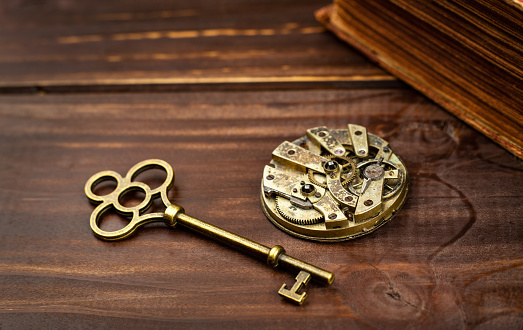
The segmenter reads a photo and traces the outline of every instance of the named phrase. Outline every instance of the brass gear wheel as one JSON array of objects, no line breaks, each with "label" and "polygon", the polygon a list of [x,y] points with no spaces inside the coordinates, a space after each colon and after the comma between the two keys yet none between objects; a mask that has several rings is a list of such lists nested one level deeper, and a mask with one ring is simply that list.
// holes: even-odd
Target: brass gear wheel
[{"label": "brass gear wheel", "polygon": [[317,181],[315,177],[313,176],[316,174],[321,174],[321,173],[313,171],[312,169],[308,169],[308,178],[312,183],[317,185],[321,187],[326,189],[328,188],[326,182],[321,182]]},{"label": "brass gear wheel", "polygon": [[[355,157],[348,158],[346,157],[336,157],[332,156],[331,158],[334,159],[339,158],[337,159],[342,159],[346,161],[346,163],[342,165],[342,185],[345,187],[354,179],[357,173],[357,168],[355,162],[351,159]],[[347,167],[350,167],[350,171],[346,171]],[[347,177],[347,173],[351,173],[348,175]]]},{"label": "brass gear wheel", "polygon": [[[324,157],[331,160],[338,160],[340,159],[345,161],[345,164],[341,165],[342,169],[341,168],[342,174],[342,184],[346,189],[349,183],[356,177],[357,172],[357,168],[355,162],[351,159],[356,157],[349,157],[328,155],[328,156]],[[309,169],[307,174],[310,181],[313,183],[326,189],[328,188],[325,182],[319,182],[313,175],[321,173],[316,172],[311,169]],[[350,170],[346,170],[347,167],[350,167]],[[350,173],[347,177],[347,173]]]},{"label": "brass gear wheel", "polygon": [[276,207],[281,216],[290,221],[297,224],[304,225],[309,225],[321,222],[324,218],[321,213],[314,209],[303,209],[291,204],[290,200],[284,197],[276,196],[275,201]]}]

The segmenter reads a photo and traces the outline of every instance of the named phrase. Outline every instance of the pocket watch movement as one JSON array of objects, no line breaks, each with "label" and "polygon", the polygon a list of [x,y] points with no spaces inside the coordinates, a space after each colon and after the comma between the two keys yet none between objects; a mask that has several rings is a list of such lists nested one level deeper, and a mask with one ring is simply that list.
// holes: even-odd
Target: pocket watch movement
[{"label": "pocket watch movement", "polygon": [[261,199],[264,213],[278,228],[297,237],[319,241],[336,241],[352,239],[366,234],[380,227],[394,216],[403,204],[408,190],[408,174],[404,163],[391,149],[388,142],[377,136],[366,132],[366,127],[350,124],[347,129],[329,129],[322,127],[308,129],[306,135],[292,142],[285,141],[274,150],[270,164],[265,166],[261,187]]}]

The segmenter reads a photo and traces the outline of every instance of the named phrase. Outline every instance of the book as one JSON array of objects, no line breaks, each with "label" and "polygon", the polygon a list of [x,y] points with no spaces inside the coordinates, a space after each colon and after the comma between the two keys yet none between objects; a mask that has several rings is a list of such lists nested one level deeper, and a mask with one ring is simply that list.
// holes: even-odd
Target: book
[{"label": "book", "polygon": [[523,0],[456,0],[434,1],[384,0],[335,0],[333,4],[315,12],[316,18],[339,37],[359,50],[369,58],[400,79],[406,82],[467,123],[518,157],[523,159]]}]

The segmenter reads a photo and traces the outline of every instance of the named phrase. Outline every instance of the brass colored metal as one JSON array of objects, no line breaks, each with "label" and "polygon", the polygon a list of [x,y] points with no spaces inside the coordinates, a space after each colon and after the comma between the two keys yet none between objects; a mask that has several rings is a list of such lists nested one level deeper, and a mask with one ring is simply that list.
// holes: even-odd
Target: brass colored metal
[{"label": "brass colored metal", "polygon": [[366,128],[362,126],[351,124],[348,125],[350,135],[352,142],[354,152],[357,157],[363,158],[368,156],[368,141]]},{"label": "brass colored metal", "polygon": [[334,174],[334,176],[327,176],[327,186],[329,190],[338,203],[345,205],[353,209],[356,205],[356,201],[359,196],[351,194],[351,193],[345,189],[341,181],[341,173],[339,172]]},{"label": "brass colored metal", "polygon": [[299,294],[298,293],[304,285],[307,285],[310,280],[310,274],[304,271],[300,271],[300,272],[296,277],[296,282],[290,290],[286,288],[286,284],[283,284],[278,293],[284,297],[292,302],[297,304],[302,305],[307,296],[306,292]]},{"label": "brass colored metal", "polygon": [[[103,171],[92,176],[85,185],[85,193],[90,200],[98,205],[91,215],[90,222],[91,228],[96,236],[101,239],[112,241],[126,238],[133,234],[136,229],[145,224],[157,221],[162,221],[170,227],[180,226],[204,235],[266,262],[271,268],[280,267],[293,271],[306,271],[315,281],[329,285],[334,282],[334,274],[295,258],[286,255],[284,248],[278,245],[271,248],[212,225],[185,214],[183,207],[171,204],[167,196],[169,189],[174,185],[174,173],[170,165],[162,160],[153,159],[141,162],[132,167],[124,178],[114,171]],[[114,208],[117,212],[131,218],[129,224],[122,229],[110,232],[102,230],[99,226],[101,216],[111,208]],[[135,182],[137,175],[144,171],[153,168],[161,169],[166,172],[167,176],[163,184],[153,190],[143,182]],[[120,204],[123,195],[132,190],[140,190],[145,193],[145,199],[139,205],[132,207],[127,207]],[[92,191],[96,185],[105,180],[112,180],[117,182],[117,187],[112,193],[102,196],[97,195]],[[156,197],[160,197],[166,208],[165,213],[145,213]],[[271,182],[277,182],[287,178],[284,172],[278,174],[275,170],[274,174],[267,172],[266,176],[273,175],[272,179],[266,179]]]},{"label": "brass colored metal", "polygon": [[342,144],[335,138],[331,134],[329,130],[324,126],[316,128],[308,129],[307,131],[307,135],[309,139],[324,148],[334,156],[343,156],[346,151]]},{"label": "brass colored metal", "polygon": [[[271,164],[266,166],[261,186],[262,192],[261,198],[263,210],[267,216],[277,227],[290,234],[302,238],[320,241],[332,241],[347,240],[364,235],[378,228],[392,218],[404,203],[408,189],[408,175],[405,166],[386,141],[370,133],[362,126],[349,124],[347,129],[338,129],[328,130],[325,126],[308,129],[306,135],[293,142],[284,142],[273,151]],[[302,194],[299,189],[300,181],[313,185],[318,194]],[[265,179],[269,175],[273,176],[273,180]],[[338,151],[342,146],[344,151]]]},{"label": "brass colored metal", "polygon": [[339,227],[344,227],[348,226],[348,220],[341,209],[338,206],[336,202],[330,193],[328,193],[320,200],[314,204],[316,209],[322,213],[324,217],[325,221],[325,227],[328,229],[333,229]]},{"label": "brass colored metal", "polygon": [[[126,238],[133,234],[136,229],[145,224],[161,220],[163,217],[163,213],[154,213],[142,214],[149,208],[156,197],[160,196],[162,201],[166,205],[171,205],[166,194],[174,184],[174,173],[169,164],[162,160],[153,159],[141,162],[132,167],[124,177],[113,171],[102,171],[92,176],[87,182],[85,186],[85,193],[91,202],[99,204],[92,213],[90,219],[90,226],[96,236],[101,239],[106,240],[118,240]],[[109,232],[103,230],[99,228],[98,224],[101,217],[111,207],[124,216],[132,216],[129,224],[120,230]],[[157,188],[151,190],[149,186],[140,182],[134,182],[134,180],[140,173],[153,168],[164,170],[167,175],[165,181]],[[124,194],[134,190],[140,190],[145,193],[145,198],[140,204],[133,207],[128,207],[121,205],[120,200]],[[99,196],[94,193],[92,189],[99,183],[107,180],[113,180],[117,182],[117,188],[111,193],[104,196]]]},{"label": "brass colored metal", "polygon": [[324,218],[322,213],[313,208],[311,209],[305,209],[292,204],[289,199],[281,196],[276,196],[275,199],[276,207],[281,216],[283,216],[287,220],[299,224],[312,224],[321,222]]},{"label": "brass colored metal", "polygon": [[271,249],[270,250],[267,257],[267,264],[271,267],[275,268],[279,265],[278,264],[279,259],[282,254],[285,254],[285,249],[281,246],[280,245],[276,245]]},{"label": "brass colored metal", "polygon": [[376,179],[366,179],[364,185],[365,188],[363,189],[357,204],[356,209],[354,216],[355,221],[358,223],[376,215],[381,211],[382,207],[383,186],[384,182],[384,177],[382,176]]},{"label": "brass colored metal", "polygon": [[309,151],[287,141],[285,141],[278,147],[273,152],[273,158],[278,159],[281,163],[286,164],[290,167],[294,167],[300,169],[310,168],[318,172],[324,173],[323,164],[329,160],[321,156],[313,153]]}]

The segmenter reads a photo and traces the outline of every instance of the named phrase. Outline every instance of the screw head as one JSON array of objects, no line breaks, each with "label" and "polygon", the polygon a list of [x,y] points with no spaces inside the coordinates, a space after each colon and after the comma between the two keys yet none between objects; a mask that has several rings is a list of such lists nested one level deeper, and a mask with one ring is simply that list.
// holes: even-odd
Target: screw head
[{"label": "screw head", "polygon": [[334,213],[330,213],[332,214],[329,214],[328,218],[332,220],[337,218],[337,215]]},{"label": "screw head", "polygon": [[340,155],[344,153],[345,152],[341,149],[336,149],[335,152],[335,154]]},{"label": "screw head", "polygon": [[318,136],[322,137],[326,136],[326,133],[322,131],[323,132],[319,132],[318,135]]},{"label": "screw head", "polygon": [[383,149],[384,152],[389,152],[390,150],[391,149],[387,146],[383,147]]},{"label": "screw head", "polygon": [[362,132],[358,130],[357,132],[356,130],[354,134],[358,136],[363,134],[362,133]]},{"label": "screw head", "polygon": [[348,196],[343,199],[347,202],[353,201],[352,200],[354,199],[350,196]]},{"label": "screw head", "polygon": [[273,180],[274,179],[274,175],[270,174],[272,175],[269,175],[265,178],[268,180]]},{"label": "screw head", "polygon": [[294,155],[295,154],[295,150],[289,150],[288,153],[290,155]]},{"label": "screw head", "polygon": [[358,153],[360,155],[364,155],[366,153],[365,150],[361,149],[363,150],[359,150]]},{"label": "screw head", "polygon": [[316,192],[314,196],[317,198],[321,197],[321,194],[318,192]]},{"label": "screw head", "polygon": [[301,181],[300,184],[300,185],[304,186],[302,185],[305,185],[305,181]]},{"label": "screw head", "polygon": [[364,203],[365,206],[371,206],[373,203],[373,201],[369,199],[370,200],[366,200]]},{"label": "screw head", "polygon": [[297,192],[297,189],[295,188],[294,187],[292,191],[295,193]]}]

